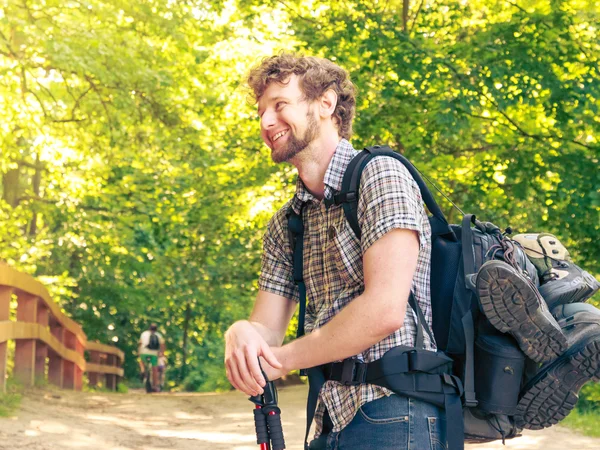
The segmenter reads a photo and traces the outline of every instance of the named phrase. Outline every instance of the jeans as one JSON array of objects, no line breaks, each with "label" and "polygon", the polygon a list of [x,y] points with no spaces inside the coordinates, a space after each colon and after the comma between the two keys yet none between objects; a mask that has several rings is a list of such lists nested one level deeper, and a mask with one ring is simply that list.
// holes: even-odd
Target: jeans
[{"label": "jeans", "polygon": [[429,403],[397,395],[393,395],[367,403],[361,407],[350,424],[339,432],[332,432],[311,442],[309,450],[439,450],[446,449],[445,417],[443,410]]}]

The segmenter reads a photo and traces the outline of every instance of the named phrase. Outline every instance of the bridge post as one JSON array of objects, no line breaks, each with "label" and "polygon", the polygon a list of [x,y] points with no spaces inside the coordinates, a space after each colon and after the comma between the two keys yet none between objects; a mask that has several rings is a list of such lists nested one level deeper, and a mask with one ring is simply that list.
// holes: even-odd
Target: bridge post
[{"label": "bridge post", "polygon": [[[36,354],[36,339],[17,339],[15,344],[14,368],[13,372],[16,379],[20,381],[26,386],[32,386],[34,382],[35,356]],[[37,312],[38,298],[32,294],[22,293],[17,294],[17,322],[35,324],[37,320]]]},{"label": "bridge post", "polygon": [[[89,384],[92,388],[93,387],[97,386],[98,382],[98,373],[94,372],[88,372],[88,378]],[[100,352],[96,351],[89,351],[90,361],[90,363],[95,364],[100,364]]]},{"label": "bridge post", "polygon": [[[45,379],[46,358],[48,358],[48,345],[41,340],[38,340],[36,344],[35,369],[35,378],[37,382]],[[49,310],[42,301],[38,303],[37,318],[37,323],[47,329],[49,325]]]},{"label": "bridge post", "polygon": [[[117,376],[113,374],[106,374],[106,387],[111,390],[114,391],[116,390],[116,378]],[[114,367],[116,366],[115,362],[117,357],[115,355],[109,354],[107,356],[107,365]]]},{"label": "bridge post", "polygon": [[[49,360],[48,374],[49,382],[61,388],[63,387],[63,361],[61,356],[57,353],[51,350],[48,352]],[[52,335],[61,343],[63,343],[63,339],[64,327],[54,320],[50,320],[50,330]]]},{"label": "bridge post", "polygon": [[[13,287],[0,286],[0,321],[10,321],[10,302],[13,291]],[[4,394],[6,391],[6,380],[7,358],[7,340],[0,343],[0,389]]]},{"label": "bridge post", "polygon": [[[83,386],[83,369],[78,366],[75,363],[74,368],[74,389],[77,391],[81,391]],[[75,349],[77,353],[83,357],[85,349],[83,345],[78,338],[74,334],[75,342]]]},{"label": "bridge post", "polygon": [[[76,385],[75,378],[76,380],[76,375],[75,371],[76,367],[75,363],[65,359],[63,362],[63,389],[75,389]],[[76,350],[77,343],[77,339],[75,334],[70,331],[65,329],[63,333],[63,342],[66,348],[73,350]]]},{"label": "bridge post", "polygon": [[[115,367],[121,367],[122,363],[121,359],[117,356],[115,355],[114,363]],[[116,384],[118,387],[119,382],[123,379],[118,375],[115,375]]]}]

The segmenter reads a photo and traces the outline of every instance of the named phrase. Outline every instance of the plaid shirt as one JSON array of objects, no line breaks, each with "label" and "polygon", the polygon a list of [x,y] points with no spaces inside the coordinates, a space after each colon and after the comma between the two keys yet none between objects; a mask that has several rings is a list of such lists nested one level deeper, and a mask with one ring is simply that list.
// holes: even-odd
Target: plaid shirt
[{"label": "plaid shirt", "polygon": [[[348,224],[341,206],[335,205],[328,207],[309,193],[299,177],[295,195],[270,221],[265,235],[259,289],[299,301],[299,292],[293,281],[292,249],[288,239],[286,213],[291,206],[298,214],[303,203],[304,243],[304,277],[307,293],[307,301],[305,329],[307,334],[327,323],[356,297],[364,292],[363,255],[372,244],[393,229],[417,230],[419,236],[420,248],[416,270],[412,284],[412,291],[431,329],[430,266],[431,244],[431,230],[418,186],[403,164],[390,157],[378,157],[369,162],[362,174],[358,213],[362,236],[359,241]],[[333,432],[339,431],[349,424],[363,404],[391,394],[390,390],[374,385],[345,386],[338,382],[328,380],[321,390],[315,416],[317,437],[321,434],[323,417],[326,407],[334,426]],[[399,345],[414,346],[417,317],[408,304],[407,311],[402,328],[356,356],[359,361],[370,362],[381,358],[386,351]],[[325,196],[329,198],[341,189],[344,171],[357,152],[348,141],[342,139],[338,145],[325,174]],[[425,332],[425,349],[434,350],[435,346]]]}]

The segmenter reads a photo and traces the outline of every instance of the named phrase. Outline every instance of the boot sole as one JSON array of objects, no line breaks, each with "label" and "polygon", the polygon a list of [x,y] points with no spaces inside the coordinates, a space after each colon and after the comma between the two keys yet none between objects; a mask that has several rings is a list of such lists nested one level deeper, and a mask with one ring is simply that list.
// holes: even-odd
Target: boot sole
[{"label": "boot sole", "polygon": [[528,429],[537,430],[549,427],[563,420],[577,404],[579,390],[587,381],[600,381],[600,334],[590,339],[575,349],[571,349],[562,357],[550,365],[527,384],[523,390],[525,393],[518,402],[515,417],[517,426]]},{"label": "boot sole", "polygon": [[567,341],[559,326],[549,312],[545,313],[540,308],[542,299],[536,293],[527,281],[518,276],[503,263],[495,260],[482,266],[477,278],[477,289],[482,310],[492,325],[503,333],[510,333],[517,341],[521,349],[528,357],[537,362],[547,362],[563,354],[567,348]]}]

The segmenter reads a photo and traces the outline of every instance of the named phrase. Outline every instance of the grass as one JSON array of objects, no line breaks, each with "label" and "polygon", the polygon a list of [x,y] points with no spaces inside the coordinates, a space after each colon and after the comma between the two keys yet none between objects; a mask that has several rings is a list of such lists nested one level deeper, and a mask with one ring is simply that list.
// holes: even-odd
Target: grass
[{"label": "grass", "polygon": [[587,436],[594,437],[600,437],[600,410],[593,410],[581,411],[575,408],[561,423],[561,425],[580,432]]},{"label": "grass", "polygon": [[18,383],[11,379],[8,379],[6,383],[6,393],[0,393],[0,417],[8,417],[12,416],[15,411],[19,408],[21,401],[23,389],[22,385]]}]

